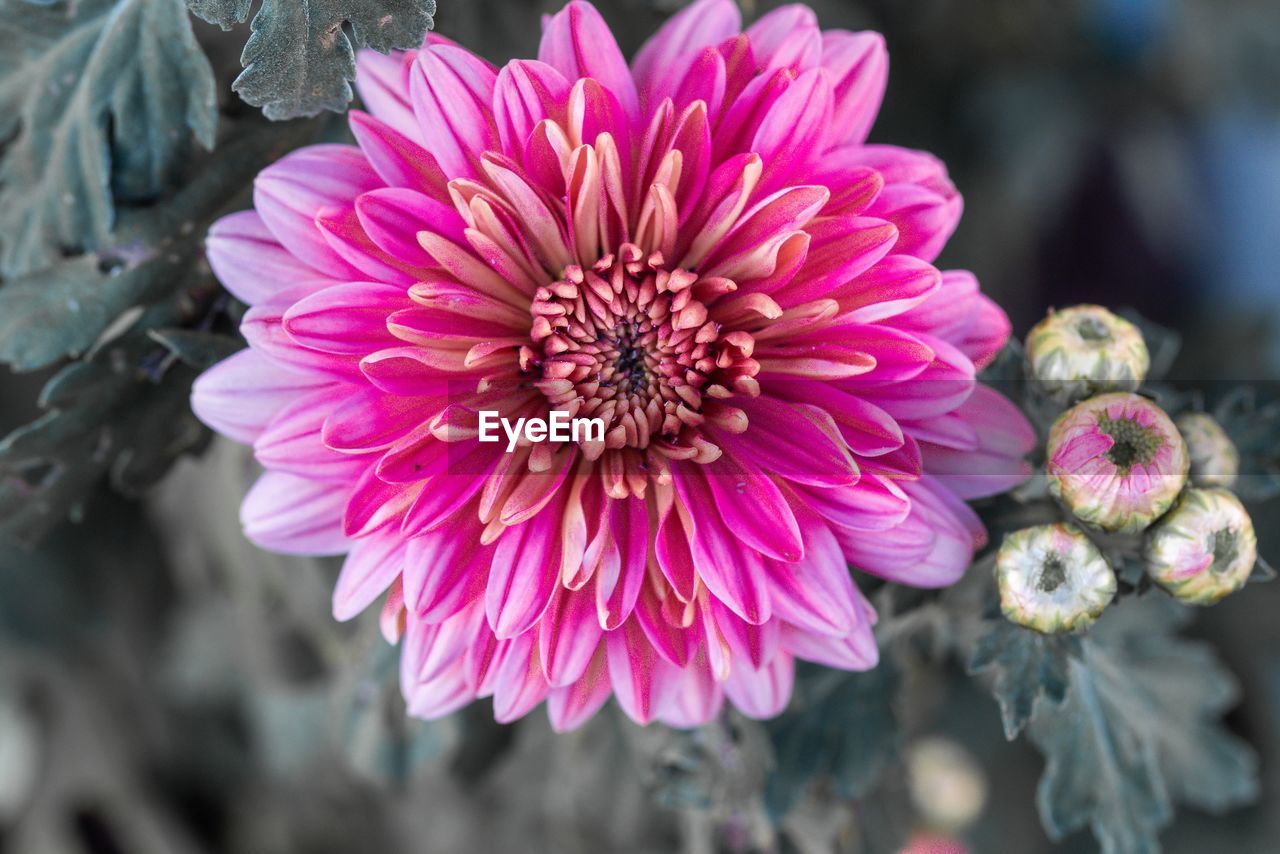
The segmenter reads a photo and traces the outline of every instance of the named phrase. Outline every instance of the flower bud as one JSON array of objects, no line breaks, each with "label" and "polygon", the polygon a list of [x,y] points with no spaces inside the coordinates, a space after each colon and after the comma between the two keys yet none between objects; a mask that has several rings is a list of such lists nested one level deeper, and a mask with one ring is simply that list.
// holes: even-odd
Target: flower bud
[{"label": "flower bud", "polygon": [[979,815],[986,801],[987,785],[981,769],[973,757],[958,743],[947,738],[929,737],[914,742],[908,749],[906,760],[910,796],[917,812],[925,824],[936,830],[957,831],[971,824]]},{"label": "flower bud", "polygon": [[1188,489],[1174,509],[1149,530],[1144,548],[1146,570],[1153,580],[1182,602],[1198,605],[1210,605],[1243,586],[1252,572],[1257,556],[1256,534],[1249,515],[1239,499],[1223,488]]},{"label": "flower bud", "polygon": [[1220,487],[1230,489],[1236,483],[1239,467],[1239,454],[1234,444],[1223,429],[1212,416],[1202,413],[1187,413],[1178,417],[1176,424],[1187,446],[1190,462],[1190,476],[1193,484],[1202,487]]},{"label": "flower bud", "polygon": [[1085,534],[1070,524],[1057,523],[1023,529],[1006,536],[997,555],[995,569],[1002,610],[1006,618],[1019,625],[1048,634],[1079,631],[1092,624],[1112,600],[1118,587],[1115,574],[1099,550]]},{"label": "flower bud", "polygon": [[1047,396],[1061,403],[1069,403],[1098,393],[1121,390],[1135,391],[1145,378],[1150,363],[1149,354],[1141,332],[1135,325],[1100,306],[1081,305],[1052,312],[1031,330],[1026,339],[1026,350],[1031,376]]},{"label": "flower bud", "polygon": [[1170,508],[1185,485],[1189,464],[1185,443],[1169,417],[1152,401],[1132,393],[1110,393],[1081,402],[1061,415],[1050,430],[1047,449],[1048,488],[1079,519],[1104,530],[1114,532],[1140,532]]}]

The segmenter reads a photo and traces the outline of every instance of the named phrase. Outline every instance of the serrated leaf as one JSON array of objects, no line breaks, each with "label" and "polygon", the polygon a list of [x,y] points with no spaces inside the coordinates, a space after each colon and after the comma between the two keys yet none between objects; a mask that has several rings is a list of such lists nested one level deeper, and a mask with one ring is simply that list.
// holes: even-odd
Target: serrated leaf
[{"label": "serrated leaf", "polygon": [[216,95],[213,73],[178,0],[69,0],[39,7],[0,0],[0,138],[11,139],[0,164],[0,272],[11,277],[49,265],[67,250],[92,250],[105,242],[114,226],[118,203],[150,201],[164,191],[191,151],[192,138],[208,149],[215,143]]},{"label": "serrated leaf", "polygon": [[990,672],[993,676],[992,691],[999,704],[1006,738],[1012,741],[1030,720],[1037,701],[1042,699],[1053,704],[1061,703],[1067,690],[1069,654],[1078,648],[1078,639],[1070,636],[1048,636],[1020,627],[1003,620],[990,622],[988,631],[977,640],[969,665],[970,673]]},{"label": "serrated leaf", "polygon": [[[367,47],[382,52],[419,47],[432,26],[436,5],[434,0],[365,0],[357,3],[350,0],[264,0],[255,17],[241,59],[244,69],[232,86],[248,103],[261,107],[271,120],[314,115],[324,110],[343,111],[352,97],[351,82],[355,79],[354,47]],[[188,0],[192,12],[224,28],[246,19],[252,3],[247,0]]]},{"label": "serrated leaf", "polygon": [[798,667],[795,695],[790,710],[766,724],[775,753],[776,766],[766,782],[765,804],[776,820],[785,816],[818,777],[830,777],[843,798],[858,798],[872,791],[897,748],[897,727],[892,708],[893,678],[888,662],[883,661],[875,669],[860,673],[847,673],[806,666]]},{"label": "serrated leaf", "polygon": [[[1168,634],[1179,618],[1166,604],[1154,598],[1128,601],[1109,610],[1092,635],[1082,641],[1079,655],[1069,659],[1069,689],[1061,705],[1039,704],[1028,731],[1046,757],[1046,769],[1036,796],[1042,819],[1050,837],[1056,840],[1089,826],[1106,854],[1153,854],[1160,850],[1158,833],[1172,819],[1174,800],[1217,811],[1244,803],[1257,796],[1256,758],[1249,747],[1225,731],[1214,719],[1234,699],[1234,683],[1206,646],[1176,638]],[[1102,627],[1110,615],[1112,627]]]},{"label": "serrated leaf", "polygon": [[189,366],[198,370],[205,370],[245,347],[243,339],[203,331],[174,328],[152,330],[149,333],[153,339],[164,346],[175,356]]}]

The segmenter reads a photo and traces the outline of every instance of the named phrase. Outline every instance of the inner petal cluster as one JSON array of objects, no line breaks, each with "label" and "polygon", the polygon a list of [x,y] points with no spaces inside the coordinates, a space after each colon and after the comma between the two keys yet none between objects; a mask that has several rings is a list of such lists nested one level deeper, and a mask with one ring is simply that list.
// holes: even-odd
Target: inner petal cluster
[{"label": "inner petal cluster", "polygon": [[605,425],[604,440],[583,443],[583,454],[593,460],[606,450],[626,448],[645,449],[657,442],[674,451],[682,446],[696,452],[685,439],[705,422],[705,401],[756,394],[759,365],[752,357],[754,339],[745,331],[725,331],[708,313],[706,302],[737,288],[731,280],[703,278],[688,270],[666,268],[661,252],[648,254],[634,244],[625,244],[617,255],[607,255],[588,270],[576,265],[567,267],[561,280],[536,290],[531,306],[531,345],[521,348],[520,369],[535,376],[534,385],[545,395],[552,408],[576,417],[601,419]]}]

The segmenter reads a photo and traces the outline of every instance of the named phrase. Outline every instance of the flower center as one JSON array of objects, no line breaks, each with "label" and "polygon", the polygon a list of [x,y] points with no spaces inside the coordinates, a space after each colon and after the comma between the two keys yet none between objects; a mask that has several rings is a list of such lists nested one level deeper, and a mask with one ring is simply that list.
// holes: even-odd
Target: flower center
[{"label": "flower center", "polygon": [[1214,574],[1222,574],[1228,571],[1236,560],[1239,552],[1238,538],[1236,532],[1229,528],[1226,528],[1215,532],[1210,539],[1209,545],[1212,552],[1212,562],[1210,566],[1210,572]]},{"label": "flower center", "polygon": [[1035,585],[1039,590],[1046,593],[1051,593],[1060,587],[1066,580],[1066,567],[1061,557],[1055,554],[1045,558]]},{"label": "flower center", "polygon": [[742,389],[742,378],[754,376],[759,367],[750,357],[754,342],[746,332],[722,332],[719,324],[709,319],[705,302],[735,287],[726,280],[704,280],[691,271],[666,269],[661,254],[645,255],[637,246],[627,244],[615,255],[606,256],[590,269],[568,266],[563,279],[536,290],[532,304],[531,346],[521,349],[521,369],[538,375],[533,384],[543,392],[553,409],[565,411],[573,418],[597,418],[605,423],[604,441],[587,452],[589,457],[616,447],[646,448],[653,442],[677,443],[683,434],[703,424],[705,397],[722,398]]},{"label": "flower center", "polygon": [[1083,317],[1076,322],[1076,332],[1083,341],[1094,343],[1108,342],[1112,337],[1106,326],[1100,319],[1093,317]]},{"label": "flower center", "polygon": [[1163,440],[1157,430],[1142,425],[1131,419],[1121,418],[1112,419],[1104,415],[1098,419],[1098,429],[1114,441],[1112,448],[1107,452],[1107,457],[1117,468],[1126,473],[1136,465],[1148,465],[1162,445]]}]

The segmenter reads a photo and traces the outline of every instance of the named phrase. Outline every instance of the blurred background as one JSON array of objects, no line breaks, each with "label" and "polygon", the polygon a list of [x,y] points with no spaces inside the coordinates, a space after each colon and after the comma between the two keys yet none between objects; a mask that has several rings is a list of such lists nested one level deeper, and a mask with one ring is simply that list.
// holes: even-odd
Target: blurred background
[{"label": "blurred background", "polygon": [[[843,834],[852,805],[803,806],[777,831],[752,800],[771,761],[759,730],[746,726],[689,735],[637,730],[610,711],[574,735],[554,737],[538,712],[514,728],[495,726],[486,703],[438,724],[404,721],[396,687],[396,661],[369,620],[333,625],[328,603],[334,563],[264,555],[241,538],[235,511],[254,469],[243,451],[216,442],[197,459],[184,459],[144,500],[129,500],[101,490],[36,550],[0,544],[0,852],[7,854],[322,854],[326,852],[879,851]],[[1280,2],[1250,0],[811,0],[824,27],[883,31],[891,56],[889,91],[871,140],[930,150],[945,160],[966,202],[966,215],[939,265],[972,269],[1022,334],[1050,307],[1088,301],[1129,308],[1183,336],[1169,379],[1202,388],[1212,401],[1244,382],[1273,397],[1280,357]],[[1163,838],[1167,852],[1280,851],[1280,611],[1280,585],[1255,586],[1198,616],[1188,631],[1213,643],[1243,688],[1227,723],[1263,755],[1263,797],[1258,806],[1216,818],[1185,810]],[[942,734],[966,753],[970,783],[987,792],[970,840],[975,852],[1094,851],[1097,844],[1085,833],[1052,846],[1038,824],[1033,797],[1043,761],[1024,741],[1005,743],[993,699],[954,668],[910,689],[903,715],[909,740]],[[535,54],[540,16],[560,4],[519,0],[441,0],[436,30],[497,61]],[[630,55],[679,0],[595,0]],[[43,375],[0,371],[0,435],[32,419]],[[231,112],[242,109],[228,90],[243,37],[196,22]],[[1280,514],[1275,503],[1252,508],[1263,555],[1280,556]],[[779,4],[747,1],[748,16]]]}]

